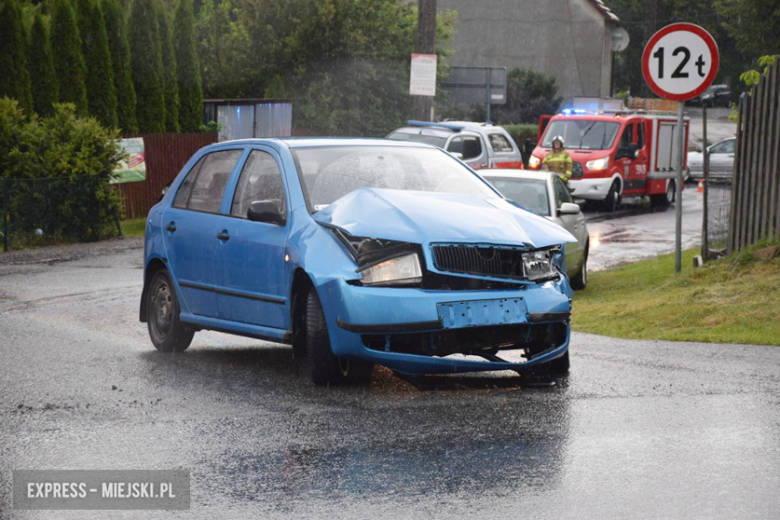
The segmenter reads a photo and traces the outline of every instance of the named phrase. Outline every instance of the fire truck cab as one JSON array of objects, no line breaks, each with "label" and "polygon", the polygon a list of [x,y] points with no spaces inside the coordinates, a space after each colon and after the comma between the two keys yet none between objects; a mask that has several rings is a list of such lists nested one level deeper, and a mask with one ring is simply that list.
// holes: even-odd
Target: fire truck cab
[{"label": "fire truck cab", "polygon": [[[668,112],[591,112],[566,110],[560,114],[544,118],[549,120],[540,135],[540,139],[529,160],[529,168],[541,169],[543,159],[552,148],[552,141],[555,136],[562,136],[567,150],[573,161],[572,176],[569,182],[569,187],[574,197],[587,200],[601,201],[606,211],[613,211],[623,197],[636,197],[649,196],[653,204],[661,207],[668,206],[674,202],[676,190],[677,138],[676,114]],[[685,119],[685,152],[688,147],[688,133],[689,121]],[[686,166],[687,154],[683,153],[684,170]]]}]

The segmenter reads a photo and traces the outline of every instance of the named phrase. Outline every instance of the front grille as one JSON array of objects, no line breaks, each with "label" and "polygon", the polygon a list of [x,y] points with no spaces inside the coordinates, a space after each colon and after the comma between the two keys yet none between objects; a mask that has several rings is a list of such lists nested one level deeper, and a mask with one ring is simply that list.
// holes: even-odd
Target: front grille
[{"label": "front grille", "polygon": [[432,247],[435,267],[441,271],[504,278],[523,278],[522,249],[510,247],[458,244],[456,245],[436,245]]},{"label": "front grille", "polygon": [[575,179],[581,178],[583,175],[583,168],[581,163],[577,162],[573,162],[572,167],[572,178]]}]

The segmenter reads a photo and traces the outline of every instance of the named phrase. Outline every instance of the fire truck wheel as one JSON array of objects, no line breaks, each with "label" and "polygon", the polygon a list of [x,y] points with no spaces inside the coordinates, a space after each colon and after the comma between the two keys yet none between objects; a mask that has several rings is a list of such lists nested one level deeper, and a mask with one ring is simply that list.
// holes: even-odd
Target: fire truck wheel
[{"label": "fire truck wheel", "polygon": [[651,201],[652,205],[659,208],[664,208],[668,207],[675,202],[676,192],[676,184],[674,180],[670,180],[667,184],[667,189],[665,194],[651,195]]},{"label": "fire truck wheel", "polygon": [[606,197],[603,202],[603,209],[607,212],[612,212],[616,209],[620,202],[620,189],[618,181],[614,181],[609,190]]}]

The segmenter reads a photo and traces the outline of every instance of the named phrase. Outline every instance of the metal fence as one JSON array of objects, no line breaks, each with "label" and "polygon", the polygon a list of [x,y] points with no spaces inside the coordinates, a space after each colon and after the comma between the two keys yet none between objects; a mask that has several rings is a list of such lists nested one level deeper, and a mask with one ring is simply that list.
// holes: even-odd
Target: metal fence
[{"label": "metal fence", "polygon": [[743,94],[740,99],[732,190],[731,211],[729,217],[728,252],[736,251],[762,240],[780,238],[780,60],[777,60],[760,79],[749,94]]},{"label": "metal fence", "polygon": [[[95,199],[94,195],[99,188],[100,179],[86,176],[73,178],[63,177],[32,179],[6,178],[0,179],[0,213],[2,221],[0,228],[0,239],[4,253],[10,249],[48,245],[63,240],[85,240],[98,239],[121,234],[119,223],[119,206],[113,214],[106,214],[107,203]],[[92,229],[85,223],[103,221]]]}]

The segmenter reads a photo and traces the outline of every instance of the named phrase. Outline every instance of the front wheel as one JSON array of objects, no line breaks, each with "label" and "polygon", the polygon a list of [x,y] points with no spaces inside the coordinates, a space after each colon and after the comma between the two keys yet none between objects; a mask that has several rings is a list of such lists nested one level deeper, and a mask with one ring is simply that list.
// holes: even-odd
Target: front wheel
[{"label": "front wheel", "polygon": [[575,290],[584,290],[587,285],[587,263],[589,247],[587,245],[583,253],[583,257],[579,271],[576,275],[571,278],[571,287]]},{"label": "front wheel", "polygon": [[610,187],[606,197],[603,202],[603,206],[604,210],[611,213],[615,211],[618,206],[620,202],[620,187],[618,181],[614,181]]},{"label": "front wheel", "polygon": [[161,352],[172,353],[183,352],[190,346],[195,332],[191,326],[180,321],[180,308],[175,289],[170,274],[165,270],[160,270],[153,277],[148,294],[147,307],[147,322],[150,338],[156,349]]},{"label": "front wheel", "polygon": [[319,299],[313,287],[308,293],[306,303],[306,350],[313,382],[318,386],[337,385],[344,382],[349,372],[349,360],[343,360],[334,355],[331,348],[327,325]]},{"label": "front wheel", "polygon": [[567,350],[565,354],[562,356],[549,362],[549,369],[548,373],[555,375],[562,375],[568,373],[570,369],[569,351]]}]

